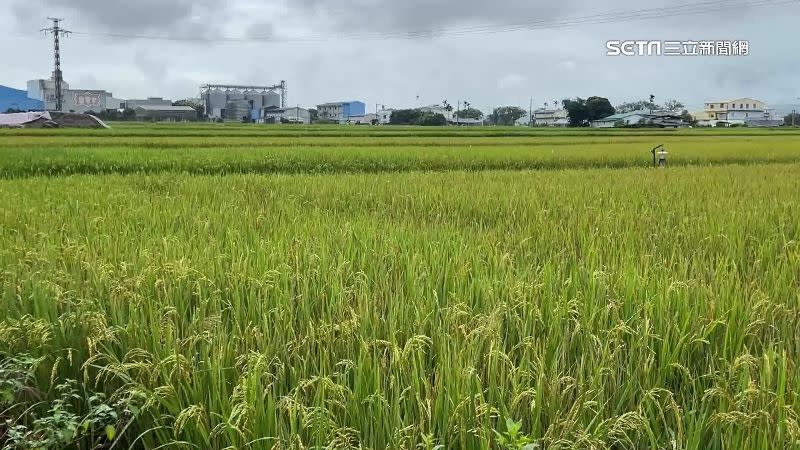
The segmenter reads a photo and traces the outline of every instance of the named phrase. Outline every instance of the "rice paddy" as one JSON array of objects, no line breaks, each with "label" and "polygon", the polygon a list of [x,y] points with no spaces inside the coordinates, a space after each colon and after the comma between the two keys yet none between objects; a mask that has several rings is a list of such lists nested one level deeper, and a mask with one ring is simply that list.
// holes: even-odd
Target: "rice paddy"
[{"label": "rice paddy", "polygon": [[[121,125],[110,131],[3,131],[0,140],[0,362],[30,357],[26,389],[10,388],[11,363],[0,364],[0,423],[8,446],[10,431],[68,429],[77,448],[330,449],[753,449],[800,448],[800,133],[766,130],[609,131],[468,129]],[[77,416],[77,429],[38,420],[53,411],[68,380],[76,393],[63,408]],[[670,168],[651,169],[650,147],[666,144]]]}]

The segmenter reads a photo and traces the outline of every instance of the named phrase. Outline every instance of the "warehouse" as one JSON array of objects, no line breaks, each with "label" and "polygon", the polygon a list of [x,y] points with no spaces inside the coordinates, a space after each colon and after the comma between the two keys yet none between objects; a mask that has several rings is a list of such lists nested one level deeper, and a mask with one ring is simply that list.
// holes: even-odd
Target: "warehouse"
[{"label": "warehouse", "polygon": [[188,121],[193,121],[197,119],[197,113],[194,108],[187,106],[168,106],[146,105],[140,105],[134,108],[137,119],[149,121],[169,121],[173,122]]},{"label": "warehouse", "polygon": [[29,98],[26,91],[12,88],[0,85],[0,113],[10,110],[29,111],[39,111],[43,110],[43,102],[35,99]]}]

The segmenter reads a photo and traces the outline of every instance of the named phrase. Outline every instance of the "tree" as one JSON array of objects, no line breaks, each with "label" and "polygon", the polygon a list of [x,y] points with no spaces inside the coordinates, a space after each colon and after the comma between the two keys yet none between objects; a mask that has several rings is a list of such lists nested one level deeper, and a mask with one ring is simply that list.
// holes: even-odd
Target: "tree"
[{"label": "tree", "polygon": [[390,120],[390,125],[413,125],[417,123],[422,115],[421,111],[414,109],[402,109],[393,111]]},{"label": "tree", "polygon": [[129,108],[125,108],[122,113],[121,115],[121,119],[127,121],[136,119],[136,113],[134,109]]},{"label": "tree", "polygon": [[447,121],[446,117],[442,114],[438,113],[423,113],[417,121],[416,125],[429,126],[443,126],[447,125]]},{"label": "tree", "polygon": [[800,113],[794,112],[789,114],[784,117],[784,124],[787,126],[793,126],[800,125]]},{"label": "tree", "polygon": [[575,127],[585,126],[588,125],[589,115],[586,105],[586,101],[580,98],[576,98],[575,100],[567,99],[563,100],[562,104],[568,115],[570,126]]},{"label": "tree", "polygon": [[645,110],[649,111],[652,107],[653,110],[663,109],[661,106],[650,102],[646,100],[641,100],[639,101],[622,103],[615,108],[617,113],[628,113],[636,111]]},{"label": "tree", "polygon": [[488,118],[489,123],[494,125],[509,126],[513,126],[518,119],[527,116],[527,111],[524,109],[517,106],[505,106],[501,107],[495,108]]},{"label": "tree", "polygon": [[473,108],[469,108],[460,111],[456,113],[456,117],[461,118],[475,119],[479,119],[483,118],[483,114],[480,110]]},{"label": "tree", "polygon": [[313,123],[317,122],[319,118],[318,110],[313,108],[311,109],[309,109],[310,122]]},{"label": "tree", "polygon": [[14,108],[13,108],[9,108],[4,112],[7,113],[19,113],[26,112],[20,109]]},{"label": "tree", "polygon": [[683,103],[677,100],[673,99],[668,99],[664,104],[663,110],[664,109],[671,112],[676,113],[684,109],[685,107]]},{"label": "tree", "polygon": [[587,112],[587,118],[590,122],[604,118],[613,115],[616,111],[607,98],[592,96],[587,99],[585,104]]},{"label": "tree", "polygon": [[697,121],[694,118],[688,111],[684,109],[681,114],[681,118],[687,123],[691,124],[692,126],[696,125]]}]

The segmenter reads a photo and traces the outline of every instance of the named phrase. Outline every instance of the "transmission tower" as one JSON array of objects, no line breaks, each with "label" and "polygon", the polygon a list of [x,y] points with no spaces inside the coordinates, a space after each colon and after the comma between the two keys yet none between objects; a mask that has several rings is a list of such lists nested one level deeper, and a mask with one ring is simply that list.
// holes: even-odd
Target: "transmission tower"
[{"label": "transmission tower", "polygon": [[62,110],[62,79],[63,81],[60,60],[60,38],[68,36],[71,32],[60,27],[58,23],[64,19],[57,18],[47,18],[53,22],[52,27],[42,29],[43,32],[52,34],[54,38],[54,73],[53,75],[55,87],[55,108],[58,112]]}]

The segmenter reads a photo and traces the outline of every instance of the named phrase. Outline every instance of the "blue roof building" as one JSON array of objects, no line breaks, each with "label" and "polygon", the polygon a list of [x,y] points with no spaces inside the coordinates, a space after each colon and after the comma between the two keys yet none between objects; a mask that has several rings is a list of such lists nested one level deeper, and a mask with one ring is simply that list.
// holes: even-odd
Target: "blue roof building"
[{"label": "blue roof building", "polygon": [[0,85],[0,113],[3,113],[10,109],[15,109],[24,111],[28,111],[32,110],[37,111],[42,111],[44,106],[42,101],[29,98],[27,91],[11,88],[6,86]]}]

